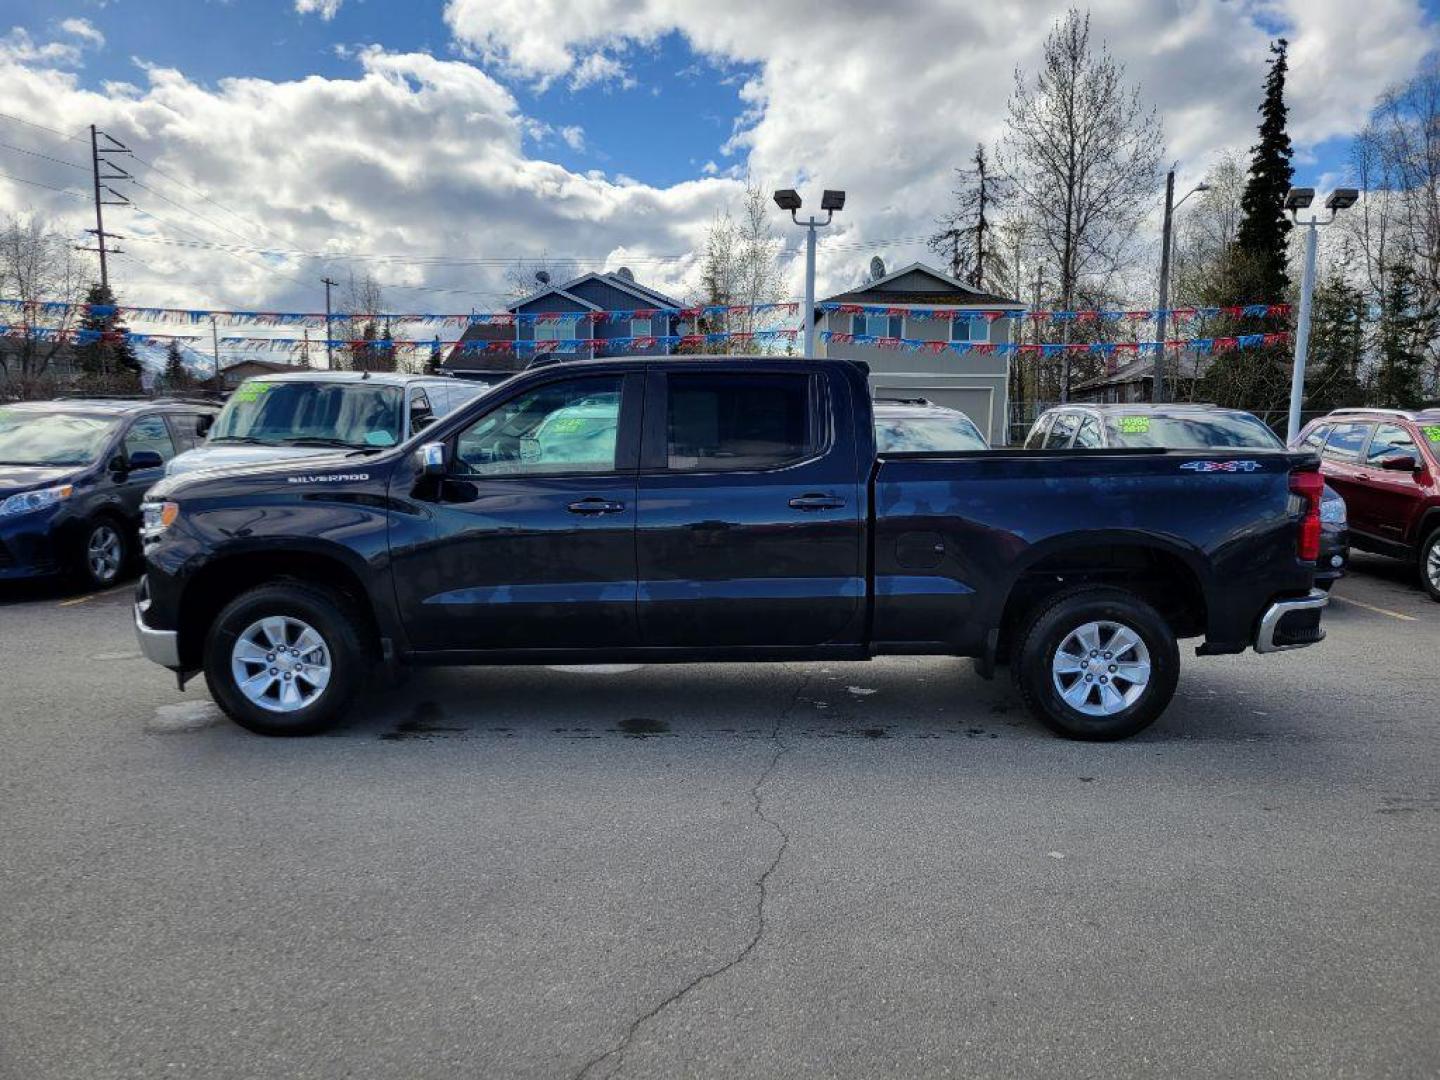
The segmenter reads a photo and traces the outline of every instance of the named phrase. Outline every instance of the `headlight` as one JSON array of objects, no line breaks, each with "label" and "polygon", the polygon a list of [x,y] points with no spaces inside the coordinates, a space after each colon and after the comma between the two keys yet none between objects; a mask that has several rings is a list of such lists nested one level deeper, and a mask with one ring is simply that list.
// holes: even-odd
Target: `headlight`
[{"label": "headlight", "polygon": [[142,504],[142,536],[146,539],[155,539],[173,524],[178,517],[179,507],[177,503],[167,501],[163,502],[146,502]]},{"label": "headlight", "polygon": [[13,516],[41,510],[53,506],[70,497],[73,491],[72,485],[63,485],[55,487],[20,493],[12,495],[0,502],[0,517]]},{"label": "headlight", "polygon": [[1325,523],[1342,525],[1347,523],[1347,511],[1346,504],[1343,498],[1335,498],[1322,500],[1320,510],[1320,520]]}]

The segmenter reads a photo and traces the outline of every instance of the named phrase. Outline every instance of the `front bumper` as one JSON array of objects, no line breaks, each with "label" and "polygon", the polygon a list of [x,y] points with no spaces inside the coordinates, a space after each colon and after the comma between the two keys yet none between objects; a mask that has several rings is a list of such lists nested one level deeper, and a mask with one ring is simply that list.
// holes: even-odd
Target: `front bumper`
[{"label": "front bumper", "polygon": [[181,669],[177,632],[153,629],[145,623],[144,617],[152,602],[147,598],[138,598],[134,605],[134,618],[137,637],[142,654],[148,659],[167,668],[177,671]]},{"label": "front bumper", "polygon": [[1322,609],[1328,604],[1329,596],[1324,590],[1313,589],[1306,597],[1273,602],[1261,618],[1254,645],[1255,652],[1264,654],[1306,647],[1324,639],[1325,633],[1320,625]]}]

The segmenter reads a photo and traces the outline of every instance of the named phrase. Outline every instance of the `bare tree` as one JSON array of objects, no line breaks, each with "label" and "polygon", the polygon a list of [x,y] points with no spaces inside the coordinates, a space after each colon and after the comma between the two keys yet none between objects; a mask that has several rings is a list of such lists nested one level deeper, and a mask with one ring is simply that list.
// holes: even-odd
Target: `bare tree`
[{"label": "bare tree", "polygon": [[[1139,92],[1126,86],[1123,69],[1103,44],[1092,46],[1089,15],[1072,8],[1057,22],[1045,40],[1042,65],[1032,80],[1018,69],[1008,108],[1009,126],[999,148],[998,164],[1014,186],[1017,203],[1036,223],[1054,269],[1062,306],[1071,308],[1082,285],[1088,279],[1101,290],[1119,270],[1146,206],[1155,196],[1164,133],[1156,110],[1141,103]],[[1068,353],[1060,390],[1067,398],[1070,375]]]},{"label": "bare tree", "polygon": [[1172,252],[1172,297],[1180,303],[1217,303],[1230,292],[1228,274],[1242,216],[1242,198],[1246,182],[1246,164],[1237,154],[1227,153],[1221,155],[1204,176],[1205,189],[1190,199],[1176,229]]},{"label": "bare tree", "polygon": [[[27,301],[55,301],[74,306],[83,299],[86,285],[84,268],[76,257],[72,242],[49,222],[37,216],[11,215],[0,227],[0,296]],[[0,311],[0,320],[22,331],[12,342],[0,347],[0,369],[10,378],[32,379],[45,376],[58,354],[73,347],[63,340],[63,332],[73,327],[76,321],[73,307],[45,309],[27,305],[17,310]]]},{"label": "bare tree", "polygon": [[568,261],[553,260],[545,253],[538,258],[514,263],[507,268],[505,275],[505,299],[511,302],[525,298],[545,287],[547,283],[557,286],[578,275],[578,265]]},{"label": "bare tree", "polygon": [[[740,305],[751,309],[734,316],[708,319],[700,330],[746,332],[771,328],[776,320],[756,313],[754,306],[779,302],[783,295],[779,262],[779,253],[783,243],[770,229],[768,203],[762,187],[747,183],[743,197],[740,220],[733,218],[728,209],[717,212],[707,230],[698,303],[709,305]],[[738,345],[728,341],[723,351],[748,351],[759,348],[753,344]]]}]

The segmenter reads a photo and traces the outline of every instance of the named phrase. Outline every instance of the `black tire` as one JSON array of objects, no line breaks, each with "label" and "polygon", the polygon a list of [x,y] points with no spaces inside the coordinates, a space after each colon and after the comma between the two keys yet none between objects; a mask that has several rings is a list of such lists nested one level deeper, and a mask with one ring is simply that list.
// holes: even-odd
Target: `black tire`
[{"label": "black tire", "polygon": [[[136,537],[133,528],[119,518],[103,514],[87,522],[80,532],[71,560],[70,573],[76,584],[88,589],[105,589],[117,584],[134,564],[136,549]],[[103,547],[114,554],[101,558],[99,548]]]},{"label": "black tire", "polygon": [[1435,527],[1420,545],[1418,560],[1418,568],[1421,584],[1431,599],[1440,602],[1440,527]]},{"label": "black tire", "polygon": [[[313,735],[331,728],[343,718],[372,665],[358,613],[345,596],[329,588],[288,581],[276,581],[248,590],[228,603],[208,630],[204,647],[204,671],[211,696],[236,723],[257,734],[277,736]],[[276,698],[268,708],[256,702],[242,690],[233,671],[232,657],[241,636],[265,618],[287,620],[286,626],[307,625],[317,633],[329,664],[329,678],[310,701],[300,706],[282,706],[278,696],[281,685],[273,674],[288,662],[319,660],[321,653],[283,659],[271,672]],[[313,691],[302,674],[293,676],[296,694]]]},{"label": "black tire", "polygon": [[[1178,681],[1179,651],[1173,631],[1153,607],[1135,595],[1118,588],[1092,586],[1069,590],[1048,598],[1027,621],[1018,638],[1011,665],[1016,688],[1030,711],[1051,730],[1068,738],[1092,741],[1110,741],[1130,737],[1154,723],[1173,697]],[[1140,651],[1125,647],[1114,658],[1103,652],[1104,638],[1096,640],[1101,648],[1088,655],[1073,652],[1072,633],[1092,623],[1115,623],[1129,630],[1141,642],[1150,662],[1148,681],[1128,682],[1124,673],[1114,674],[1121,667],[1139,674]],[[1056,681],[1064,682],[1065,693],[1080,687],[1083,706],[1102,710],[1106,693],[1126,698],[1139,687],[1129,703],[1106,715],[1091,715],[1064,699]],[[1075,678],[1053,672],[1052,666],[1063,644],[1075,659]],[[1090,675],[1088,665],[1097,665]]]}]

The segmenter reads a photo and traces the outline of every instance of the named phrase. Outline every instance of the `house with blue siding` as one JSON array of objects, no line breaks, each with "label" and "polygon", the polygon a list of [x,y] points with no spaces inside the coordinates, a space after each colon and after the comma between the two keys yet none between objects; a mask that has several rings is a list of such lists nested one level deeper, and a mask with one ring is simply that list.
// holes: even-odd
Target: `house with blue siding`
[{"label": "house with blue siding", "polygon": [[[443,370],[505,373],[524,369],[537,359],[555,355],[598,358],[619,355],[663,355],[670,350],[663,340],[648,348],[606,347],[606,340],[637,337],[662,337],[681,334],[680,317],[656,310],[684,306],[678,300],[636,282],[627,268],[608,273],[591,272],[560,284],[545,283],[537,291],[510,304],[506,310],[516,316],[513,325],[473,324],[468,327],[443,364]],[[546,349],[546,342],[559,342],[593,337],[595,344],[581,352]],[[596,317],[610,312],[636,312],[632,318]]]}]

